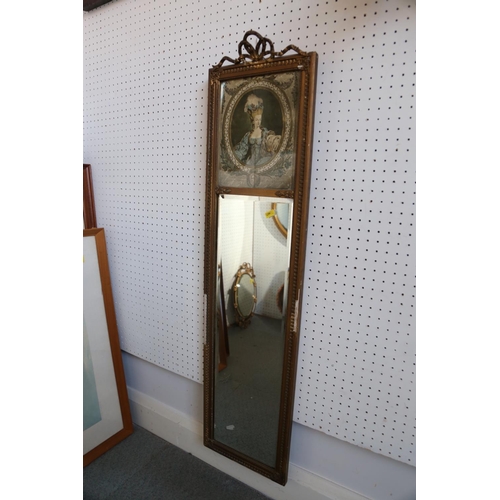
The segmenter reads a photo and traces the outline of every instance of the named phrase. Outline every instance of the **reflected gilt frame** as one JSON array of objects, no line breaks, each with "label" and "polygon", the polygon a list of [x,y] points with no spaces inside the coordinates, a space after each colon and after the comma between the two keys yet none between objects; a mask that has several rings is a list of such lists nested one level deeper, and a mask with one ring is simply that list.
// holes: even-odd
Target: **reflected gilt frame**
[{"label": "reflected gilt frame", "polygon": [[[253,269],[249,263],[245,262],[240,267],[235,276],[235,281],[233,286],[234,298],[234,306],[237,318],[238,324],[241,328],[246,328],[250,322],[255,310],[257,299],[257,286]],[[239,294],[240,282],[244,275],[249,275],[253,288],[252,300],[253,299],[252,309],[248,315],[245,315],[241,310],[239,302]]]},{"label": "reflected gilt frame", "polygon": [[287,228],[284,226],[283,221],[281,221],[278,215],[278,208],[277,203],[272,203],[271,206],[271,210],[274,212],[272,216],[274,222],[277,228],[284,237],[287,238],[288,232]]},{"label": "reflected gilt frame", "polygon": [[[227,56],[209,70],[208,135],[207,148],[206,209],[204,291],[206,298],[206,342],[204,348],[204,444],[213,450],[283,485],[287,483],[299,338],[299,317],[303,280],[307,228],[317,63],[317,53],[304,52],[292,44],[279,52],[275,51],[273,42],[254,31],[248,31],[238,46],[238,57],[234,59]],[[214,439],[214,394],[218,355],[216,351],[217,293],[217,271],[218,199],[226,194],[289,199],[293,200],[293,223],[287,234],[291,237],[288,291],[289,300],[284,322],[285,336],[276,463],[273,468]],[[245,143],[245,112],[253,123],[259,114],[262,139],[257,152]]]},{"label": "reflected gilt frame", "polygon": [[219,296],[217,322],[219,330],[219,356],[218,371],[221,371],[227,367],[227,357],[230,353],[228,336],[227,319],[225,303],[222,263],[218,267]]}]

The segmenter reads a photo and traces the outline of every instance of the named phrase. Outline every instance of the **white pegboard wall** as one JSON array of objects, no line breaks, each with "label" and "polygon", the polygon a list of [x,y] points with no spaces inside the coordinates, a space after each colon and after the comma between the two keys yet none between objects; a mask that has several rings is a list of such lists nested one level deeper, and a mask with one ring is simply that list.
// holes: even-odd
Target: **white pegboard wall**
[{"label": "white pegboard wall", "polygon": [[415,2],[395,0],[255,1],[246,7],[253,13],[247,20],[237,2],[200,0],[154,1],[117,0],[84,14],[84,163],[92,163],[98,225],[105,227],[121,345],[126,351],[194,380],[202,382],[204,213],[208,78],[208,69],[225,55],[237,57],[237,45],[250,28],[272,39],[278,51],[292,43],[307,51],[317,51],[319,56],[309,224],[301,321],[301,335],[294,421],[409,464],[415,464],[415,194]]},{"label": "white pegboard wall", "polygon": [[407,463],[415,464],[415,320],[414,315],[415,295],[415,142],[414,119],[415,87],[414,5],[410,2],[371,2],[360,12],[354,2],[346,2],[342,14],[335,22],[334,36],[329,42],[333,62],[320,57],[317,103],[316,128],[303,308],[298,388],[294,417],[296,421]]},{"label": "white pegboard wall", "polygon": [[244,262],[253,264],[253,231],[251,231],[254,217],[252,204],[244,197],[236,197],[227,195],[219,200],[219,213],[220,227],[224,227],[226,231],[219,231],[218,240],[218,262],[222,262],[227,324],[231,325],[237,321],[234,309],[234,295],[233,288],[237,273]]}]

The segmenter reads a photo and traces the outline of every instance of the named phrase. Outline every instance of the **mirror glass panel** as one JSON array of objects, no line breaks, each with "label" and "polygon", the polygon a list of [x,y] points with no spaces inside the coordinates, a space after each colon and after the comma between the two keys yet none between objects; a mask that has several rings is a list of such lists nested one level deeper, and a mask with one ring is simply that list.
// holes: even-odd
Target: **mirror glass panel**
[{"label": "mirror glass panel", "polygon": [[[218,198],[218,262],[223,271],[223,301],[226,306],[227,332],[215,331],[215,339],[222,339],[227,334],[228,347],[225,368],[214,373],[214,439],[266,465],[275,467],[277,447],[284,346],[285,319],[288,307],[286,295],[289,266],[290,242],[279,230],[269,212],[271,202],[276,201],[266,197],[225,195]],[[289,200],[279,200],[280,204],[287,205],[286,226],[290,227],[293,201]],[[240,324],[239,314],[250,316],[246,324]],[[251,271],[241,273],[243,263]],[[235,301],[235,284],[239,284]],[[222,327],[214,322],[218,331]]]}]

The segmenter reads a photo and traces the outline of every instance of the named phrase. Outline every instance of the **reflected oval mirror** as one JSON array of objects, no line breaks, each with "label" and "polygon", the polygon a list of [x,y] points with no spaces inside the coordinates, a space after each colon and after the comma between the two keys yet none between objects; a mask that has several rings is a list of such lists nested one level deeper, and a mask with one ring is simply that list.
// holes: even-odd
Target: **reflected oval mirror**
[{"label": "reflected oval mirror", "polygon": [[273,219],[276,225],[276,226],[283,236],[287,237],[288,233],[289,203],[272,203],[271,209],[274,211]]},{"label": "reflected oval mirror", "polygon": [[238,323],[242,328],[247,326],[254,311],[257,299],[257,291],[254,272],[251,265],[247,263],[243,263],[240,267],[236,275],[235,283],[233,288],[234,292],[234,304],[237,315]]}]

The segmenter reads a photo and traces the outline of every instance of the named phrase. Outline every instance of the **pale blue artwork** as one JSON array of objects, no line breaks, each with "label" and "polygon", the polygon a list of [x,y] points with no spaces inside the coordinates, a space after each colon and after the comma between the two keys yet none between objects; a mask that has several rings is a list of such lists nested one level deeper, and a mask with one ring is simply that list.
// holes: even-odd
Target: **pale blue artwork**
[{"label": "pale blue artwork", "polygon": [[101,415],[98,398],[94,371],[85,321],[85,318],[83,321],[83,431],[94,425],[101,420]]}]

